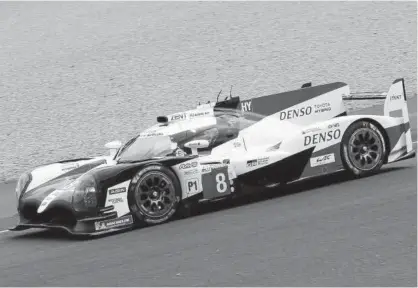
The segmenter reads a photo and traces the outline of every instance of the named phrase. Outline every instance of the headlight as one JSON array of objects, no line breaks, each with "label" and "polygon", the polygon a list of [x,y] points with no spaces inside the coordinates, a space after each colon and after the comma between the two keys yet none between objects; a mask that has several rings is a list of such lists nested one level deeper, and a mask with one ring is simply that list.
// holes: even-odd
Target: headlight
[{"label": "headlight", "polygon": [[15,189],[17,199],[19,199],[21,194],[24,193],[32,179],[32,178],[31,174],[26,172],[27,173],[24,173],[20,176]]},{"label": "headlight", "polygon": [[87,174],[82,176],[77,180],[75,182],[74,190],[73,194],[72,199],[73,208],[77,211],[86,211],[90,208],[94,208],[97,207],[97,194],[98,190],[96,180],[92,175]]}]

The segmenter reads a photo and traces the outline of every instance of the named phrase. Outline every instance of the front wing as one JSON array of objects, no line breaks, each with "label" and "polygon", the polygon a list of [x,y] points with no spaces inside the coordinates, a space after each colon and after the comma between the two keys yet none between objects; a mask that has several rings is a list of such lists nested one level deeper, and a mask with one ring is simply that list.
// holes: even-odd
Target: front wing
[{"label": "front wing", "polygon": [[11,231],[20,231],[30,229],[32,228],[43,229],[62,230],[72,235],[85,236],[97,236],[109,233],[126,230],[135,227],[134,219],[131,213],[123,216],[115,218],[103,217],[101,218],[80,220],[73,226],[63,224],[43,222],[32,222],[21,218],[18,223],[15,227],[8,229]]}]

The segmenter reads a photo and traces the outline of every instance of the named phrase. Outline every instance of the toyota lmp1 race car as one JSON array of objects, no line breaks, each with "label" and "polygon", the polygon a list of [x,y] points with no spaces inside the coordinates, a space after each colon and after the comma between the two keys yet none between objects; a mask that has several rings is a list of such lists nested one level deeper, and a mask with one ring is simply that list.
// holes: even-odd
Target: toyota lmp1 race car
[{"label": "toyota lmp1 race car", "polygon": [[130,228],[163,223],[184,212],[185,208],[202,201],[217,201],[244,194],[247,187],[271,187],[308,178],[345,170],[357,177],[363,177],[376,172],[385,164],[414,157],[407,106],[407,101],[403,79],[397,79],[392,84],[385,98],[383,116],[371,115],[348,115],[344,103],[343,96],[350,95],[349,85],[339,82],[317,86],[305,85],[297,90],[243,100],[231,96],[223,101],[209,102],[198,106],[192,110],[157,117],[157,123],[123,144],[118,140],[105,145],[110,151],[110,155],[98,157],[68,160],[38,167],[20,176],[16,189],[18,204],[19,224],[10,230],[16,231],[32,228],[59,228],[76,235],[95,235]]}]

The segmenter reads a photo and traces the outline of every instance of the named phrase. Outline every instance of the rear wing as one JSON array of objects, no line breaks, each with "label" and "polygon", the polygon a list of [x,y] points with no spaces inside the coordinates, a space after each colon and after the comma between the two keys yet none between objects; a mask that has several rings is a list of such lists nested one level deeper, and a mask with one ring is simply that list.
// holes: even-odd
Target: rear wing
[{"label": "rear wing", "polygon": [[390,87],[385,99],[384,106],[384,115],[394,117],[403,117],[403,122],[405,126],[405,132],[407,147],[408,152],[412,150],[412,141],[407,102],[404,80],[403,78],[399,78],[394,81]]},{"label": "rear wing", "polygon": [[381,92],[364,92],[352,93],[348,96],[343,98],[346,100],[380,100],[384,101],[383,106],[384,104],[383,111],[384,116],[393,117],[399,117],[403,119],[404,126],[407,146],[407,150],[408,152],[412,150],[412,139],[411,135],[409,115],[408,110],[406,93],[404,79],[402,78],[397,78],[392,84],[389,89],[387,93]]}]

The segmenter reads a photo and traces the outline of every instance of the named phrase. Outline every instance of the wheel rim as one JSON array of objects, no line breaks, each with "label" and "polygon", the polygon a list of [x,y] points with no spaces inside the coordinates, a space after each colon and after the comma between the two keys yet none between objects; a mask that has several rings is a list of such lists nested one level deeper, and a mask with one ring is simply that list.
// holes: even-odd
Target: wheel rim
[{"label": "wheel rim", "polygon": [[172,209],[175,203],[175,189],[173,184],[171,180],[164,174],[160,172],[152,172],[143,176],[138,182],[135,192],[136,197],[136,202],[140,211],[146,215],[150,217],[159,217],[163,216]]},{"label": "wheel rim", "polygon": [[364,170],[370,170],[374,168],[378,164],[382,157],[383,151],[382,146],[382,142],[379,136],[375,131],[365,128],[358,130],[354,132],[350,138],[349,143],[349,157],[352,163],[357,169]]}]

